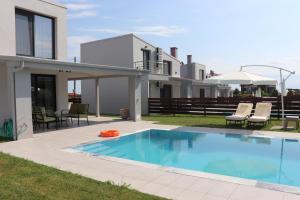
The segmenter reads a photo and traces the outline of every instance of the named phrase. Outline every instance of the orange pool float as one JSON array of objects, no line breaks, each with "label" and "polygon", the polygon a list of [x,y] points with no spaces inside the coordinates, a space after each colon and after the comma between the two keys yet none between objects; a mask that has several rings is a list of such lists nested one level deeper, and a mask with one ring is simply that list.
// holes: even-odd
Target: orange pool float
[{"label": "orange pool float", "polygon": [[119,130],[103,130],[105,131],[101,131],[99,136],[102,137],[116,137],[120,135],[120,134]]}]

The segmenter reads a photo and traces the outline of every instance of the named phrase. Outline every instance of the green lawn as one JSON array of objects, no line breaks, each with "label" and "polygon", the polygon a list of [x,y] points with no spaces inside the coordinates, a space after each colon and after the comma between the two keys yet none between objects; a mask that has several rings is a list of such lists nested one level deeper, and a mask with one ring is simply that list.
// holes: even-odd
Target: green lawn
[{"label": "green lawn", "polygon": [[[117,186],[110,183],[106,183],[100,182],[74,174],[61,171],[56,169],[41,165],[25,160],[0,153],[0,199],[11,200],[23,200],[27,199],[34,200],[48,199],[55,200],[64,200],[68,199],[77,200],[92,200],[107,199],[111,200],[118,199],[125,199],[123,200],[132,199],[160,199],[160,198],[138,192],[130,189],[126,186]],[[99,166],[99,173],[101,173],[101,166]]]},{"label": "green lawn", "polygon": [[[224,116],[205,116],[207,117],[196,115],[180,115],[178,114],[174,116],[172,115],[157,115],[143,116],[142,120],[150,121],[154,121],[158,123],[158,124],[173,125],[185,126],[200,127],[222,128],[234,128],[256,130],[266,130],[283,131],[280,129],[270,129],[274,126],[279,126],[281,125],[281,121],[276,119],[272,119],[272,123],[267,125],[266,127],[248,127],[244,126],[242,127],[239,125],[234,125],[226,126]],[[291,132],[300,132],[300,130],[291,130]]]}]

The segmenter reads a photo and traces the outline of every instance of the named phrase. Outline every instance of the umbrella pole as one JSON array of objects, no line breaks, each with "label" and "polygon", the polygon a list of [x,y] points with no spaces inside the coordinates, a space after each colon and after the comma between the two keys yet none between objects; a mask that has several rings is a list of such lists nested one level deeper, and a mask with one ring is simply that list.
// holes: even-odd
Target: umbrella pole
[{"label": "umbrella pole", "polygon": [[281,89],[281,105],[282,109],[281,107],[282,111],[282,126],[284,126],[284,117],[285,113],[284,108],[284,96],[285,90],[284,81],[282,73],[282,71],[280,68],[280,73]]}]

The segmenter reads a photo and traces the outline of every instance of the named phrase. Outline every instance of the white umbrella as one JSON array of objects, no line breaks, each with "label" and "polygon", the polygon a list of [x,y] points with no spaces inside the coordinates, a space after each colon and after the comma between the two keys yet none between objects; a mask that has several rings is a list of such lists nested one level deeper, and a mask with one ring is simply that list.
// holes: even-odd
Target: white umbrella
[{"label": "white umbrella", "polygon": [[277,85],[277,80],[270,78],[261,76],[246,72],[242,71],[238,71],[240,72],[235,72],[217,76],[212,77],[206,80],[207,83],[218,84],[233,84],[252,85]]}]

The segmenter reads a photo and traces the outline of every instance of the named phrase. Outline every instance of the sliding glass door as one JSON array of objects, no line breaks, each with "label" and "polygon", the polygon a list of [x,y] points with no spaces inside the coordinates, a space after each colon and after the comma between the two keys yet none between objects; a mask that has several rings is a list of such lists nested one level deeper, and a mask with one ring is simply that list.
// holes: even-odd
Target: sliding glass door
[{"label": "sliding glass door", "polygon": [[31,76],[31,80],[32,106],[37,106],[44,107],[48,110],[56,111],[56,77],[53,75],[42,75],[32,74]]}]

